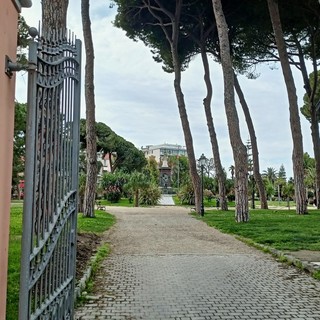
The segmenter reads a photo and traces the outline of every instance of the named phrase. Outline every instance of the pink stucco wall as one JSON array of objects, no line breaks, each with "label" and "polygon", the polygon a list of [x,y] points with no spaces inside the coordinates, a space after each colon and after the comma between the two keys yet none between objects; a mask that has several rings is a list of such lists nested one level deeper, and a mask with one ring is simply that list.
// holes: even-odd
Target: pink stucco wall
[{"label": "pink stucco wall", "polygon": [[8,238],[9,240],[9,222],[11,191],[11,176],[13,145],[14,111],[15,81],[14,75],[11,79],[5,74],[5,55],[8,55],[14,62],[16,57],[17,35],[17,23],[18,13],[16,8],[11,0],[1,0],[0,19],[0,109],[0,222],[0,311],[0,319],[5,319],[6,300],[7,276]]}]

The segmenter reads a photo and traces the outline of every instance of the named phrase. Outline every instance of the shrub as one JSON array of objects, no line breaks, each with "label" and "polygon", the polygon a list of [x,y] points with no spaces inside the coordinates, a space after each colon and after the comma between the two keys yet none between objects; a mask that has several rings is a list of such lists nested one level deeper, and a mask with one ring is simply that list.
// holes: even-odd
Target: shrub
[{"label": "shrub", "polygon": [[140,204],[145,205],[157,205],[161,197],[161,192],[158,186],[152,184],[148,187],[140,190],[140,195],[139,200]]},{"label": "shrub", "polygon": [[177,195],[181,203],[181,204],[194,205],[195,203],[195,196],[192,184],[189,181],[189,183],[182,186],[179,193]]},{"label": "shrub", "polygon": [[120,188],[117,186],[109,186],[105,189],[104,194],[105,198],[109,201],[113,203],[118,203],[121,198],[122,193],[121,192]]},{"label": "shrub", "polygon": [[124,186],[125,190],[128,192],[132,193],[134,200],[134,206],[137,207],[139,206],[140,194],[141,190],[148,189],[150,185],[150,181],[148,177],[148,176],[143,173],[136,171],[135,171],[131,173],[127,183]]},{"label": "shrub", "polygon": [[134,196],[132,192],[128,188],[124,187],[122,194],[123,194],[123,197],[128,199],[129,201],[129,203],[133,203]]}]

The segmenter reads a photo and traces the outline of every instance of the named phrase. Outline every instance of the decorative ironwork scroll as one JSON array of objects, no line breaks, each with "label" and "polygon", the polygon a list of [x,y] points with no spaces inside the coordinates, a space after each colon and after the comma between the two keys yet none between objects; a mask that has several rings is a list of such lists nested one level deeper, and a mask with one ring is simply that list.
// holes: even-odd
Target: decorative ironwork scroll
[{"label": "decorative ironwork scroll", "polygon": [[35,67],[29,69],[28,104],[24,206],[20,292],[19,320],[45,319],[55,320],[73,319],[76,248],[77,197],[78,181],[79,137],[80,107],[81,53],[81,42],[72,35],[63,32],[39,37],[30,43],[29,52],[29,64]]}]

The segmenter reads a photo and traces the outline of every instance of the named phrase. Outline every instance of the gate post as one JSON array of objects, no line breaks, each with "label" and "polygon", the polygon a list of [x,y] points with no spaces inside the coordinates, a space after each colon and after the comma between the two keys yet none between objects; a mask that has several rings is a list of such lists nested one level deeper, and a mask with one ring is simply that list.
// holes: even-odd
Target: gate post
[{"label": "gate post", "polygon": [[7,281],[8,259],[9,223],[10,214],[12,167],[13,141],[14,119],[15,78],[13,74],[12,79],[5,73],[6,56],[15,62],[17,46],[17,36],[18,14],[21,10],[21,7],[31,7],[31,0],[1,0],[0,21],[0,114],[1,114],[0,121],[0,222],[0,307],[0,319],[5,319]]}]

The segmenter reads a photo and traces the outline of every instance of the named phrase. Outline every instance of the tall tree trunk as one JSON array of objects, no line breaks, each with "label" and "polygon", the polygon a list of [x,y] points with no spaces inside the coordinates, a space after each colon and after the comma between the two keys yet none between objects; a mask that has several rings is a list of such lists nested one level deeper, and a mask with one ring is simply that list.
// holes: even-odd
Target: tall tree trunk
[{"label": "tall tree trunk", "polygon": [[172,22],[172,35],[171,50],[175,77],[174,81],[174,85],[178,106],[181,122],[184,134],[185,141],[189,163],[189,167],[191,179],[193,184],[195,195],[195,202],[196,212],[201,215],[201,185],[200,178],[197,171],[197,165],[193,145],[193,140],[189,123],[185,104],[184,97],[181,87],[181,68],[180,61],[178,53],[178,48],[179,28],[180,16],[182,5],[182,0],[176,0],[176,7],[175,16]]},{"label": "tall tree trunk", "polygon": [[226,176],[223,170],[220,157],[219,151],[219,147],[216,134],[212,117],[211,109],[212,93],[212,84],[210,78],[210,71],[207,54],[204,46],[201,44],[201,54],[204,70],[204,79],[206,86],[207,90],[207,94],[203,101],[207,123],[211,144],[216,174],[217,176],[219,191],[219,195],[221,210],[228,211],[228,205],[226,195],[226,186],[225,188],[226,180]]},{"label": "tall tree trunk", "polygon": [[66,31],[67,19],[68,0],[42,0],[42,30],[43,34],[47,34],[56,31]]},{"label": "tall tree trunk", "polygon": [[87,161],[87,171],[85,192],[84,201],[84,208],[83,215],[89,217],[94,217],[94,209],[96,189],[97,179],[97,155],[96,138],[95,115],[94,79],[94,52],[91,29],[91,24],[89,12],[89,0],[81,0],[81,10],[86,57],[85,76],[85,90],[86,112],[86,137],[87,147],[86,151]]},{"label": "tall tree trunk", "polygon": [[134,191],[134,207],[139,207],[139,189],[138,189]]},{"label": "tall tree trunk", "polygon": [[317,34],[313,34],[312,39],[312,57],[314,78],[314,82],[312,88],[312,92],[310,96],[311,106],[311,134],[313,142],[313,148],[315,160],[316,174],[316,190],[315,194],[316,196],[317,208],[320,209],[320,151],[319,153],[320,147],[319,124],[318,114],[320,110],[317,110],[317,106],[320,101],[315,101],[315,96],[318,85],[319,87],[318,63],[318,47],[316,43],[318,37]]},{"label": "tall tree trunk", "polygon": [[313,101],[311,108],[311,126],[310,124],[311,133],[313,144],[313,149],[315,160],[316,177],[315,186],[315,199],[316,197],[317,208],[320,209],[320,151],[319,153],[320,148],[319,127],[318,118],[318,114],[316,106],[314,102]]},{"label": "tall tree trunk", "polygon": [[301,45],[297,38],[295,37],[298,50],[299,54],[300,68],[303,78],[305,91],[309,99],[310,107],[310,112],[311,116],[310,123],[311,135],[313,143],[313,149],[315,161],[316,177],[315,186],[315,196],[316,200],[317,208],[320,209],[320,151],[320,144],[319,127],[317,105],[318,101],[315,101],[315,95],[319,82],[318,78],[317,55],[315,51],[312,58],[313,64],[314,82],[311,87],[303,52]]},{"label": "tall tree trunk", "polygon": [[282,29],[278,4],[277,0],[267,0],[271,20],[274,32],[282,69],[283,74],[285,81],[289,103],[290,121],[293,144],[293,153],[292,155],[295,191],[296,210],[297,214],[307,214],[306,191],[304,181],[303,154],[303,145],[300,121],[296,90],[287,52]]},{"label": "tall tree trunk", "polygon": [[182,127],[184,135],[188,158],[189,162],[189,166],[190,174],[195,194],[195,203],[196,211],[199,215],[201,212],[201,183],[200,178],[197,171],[197,165],[193,145],[193,140],[188,119],[184,98],[181,87],[181,73],[178,56],[176,48],[172,47],[172,53],[175,73],[174,85],[178,106]]},{"label": "tall tree trunk", "polygon": [[259,156],[257,141],[253,124],[249,109],[242,90],[239,83],[238,78],[234,72],[234,85],[242,107],[245,117],[250,137],[250,140],[252,149],[253,171],[255,182],[258,188],[260,197],[261,209],[268,209],[267,197],[264,184],[260,173]]},{"label": "tall tree trunk", "polygon": [[320,151],[319,153],[320,148],[319,127],[318,118],[318,114],[315,103],[311,103],[311,126],[310,124],[311,133],[313,144],[313,149],[315,160],[316,179],[315,184],[315,195],[317,207],[319,210],[320,206],[320,202],[319,204],[320,198]]},{"label": "tall tree trunk", "polygon": [[245,222],[249,220],[248,197],[248,181],[247,152],[246,148],[241,139],[239,121],[235,104],[234,87],[234,79],[233,70],[230,53],[230,47],[228,35],[228,28],[222,8],[221,0],[212,0],[214,14],[216,21],[220,45],[220,50],[224,81],[224,100],[230,139],[235,163],[235,195],[236,203],[235,218],[237,222]]},{"label": "tall tree trunk", "polygon": [[[197,165],[193,145],[193,141],[185,104],[184,97],[181,86],[181,66],[178,51],[178,43],[180,28],[180,18],[183,0],[176,0],[176,5],[174,14],[165,9],[160,2],[156,2],[159,8],[155,9],[152,5],[145,3],[145,5],[153,16],[159,21],[159,25],[162,29],[165,35],[167,40],[170,45],[173,65],[175,79],[174,80],[174,86],[178,107],[180,117],[186,145],[190,174],[195,194],[195,203],[196,211],[199,215],[201,212],[201,187],[200,178],[197,169]],[[157,13],[161,10],[163,14],[166,14],[171,21],[171,32],[168,31],[167,27]]]}]

